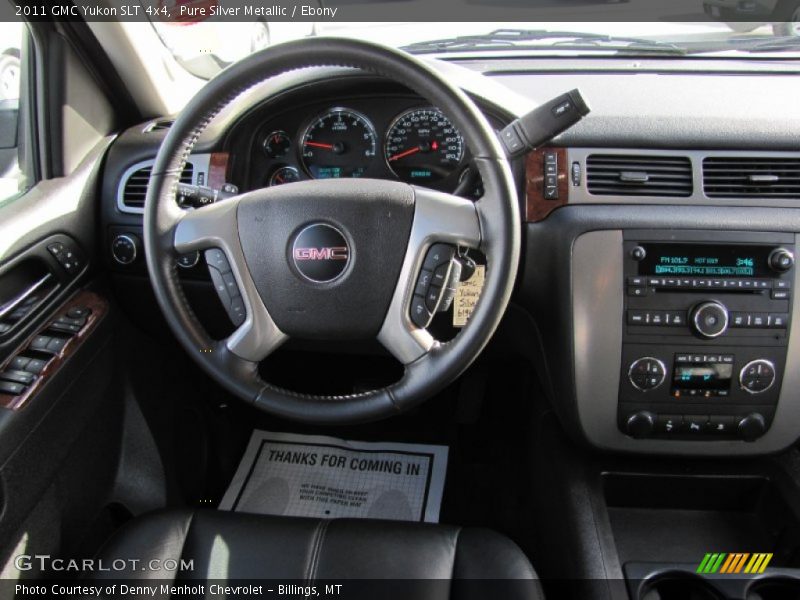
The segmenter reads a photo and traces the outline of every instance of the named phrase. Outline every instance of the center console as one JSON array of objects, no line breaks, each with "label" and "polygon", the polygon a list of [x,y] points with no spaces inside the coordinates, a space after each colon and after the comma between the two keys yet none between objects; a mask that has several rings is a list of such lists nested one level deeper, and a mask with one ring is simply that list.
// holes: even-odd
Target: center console
[{"label": "center console", "polygon": [[756,233],[626,231],[623,235],[622,257],[624,300],[621,366],[617,418],[620,431],[635,438],[719,440],[728,439],[756,440],[768,431],[774,419],[786,363],[788,333],[792,316],[791,303],[795,253],[794,236]]}]

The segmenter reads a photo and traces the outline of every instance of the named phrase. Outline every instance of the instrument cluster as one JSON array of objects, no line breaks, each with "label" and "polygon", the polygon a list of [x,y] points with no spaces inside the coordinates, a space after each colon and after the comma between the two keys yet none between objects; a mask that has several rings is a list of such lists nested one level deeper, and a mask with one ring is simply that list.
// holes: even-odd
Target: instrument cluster
[{"label": "instrument cluster", "polygon": [[422,104],[411,104],[411,99],[391,97],[377,102],[368,102],[362,98],[321,106],[308,106],[306,112],[298,108],[263,120],[256,129],[249,157],[246,179],[248,189],[287,184],[305,179],[351,178],[367,177],[398,180],[452,192],[458,189],[466,195],[478,194],[469,164],[469,156],[461,133],[438,108]]}]

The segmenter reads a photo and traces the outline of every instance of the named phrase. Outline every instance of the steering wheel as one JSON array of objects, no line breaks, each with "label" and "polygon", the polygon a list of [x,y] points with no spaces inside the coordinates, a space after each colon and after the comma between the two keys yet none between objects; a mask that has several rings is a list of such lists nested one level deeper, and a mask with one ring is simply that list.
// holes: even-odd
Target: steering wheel
[{"label": "steering wheel", "polygon": [[[170,129],[156,157],[145,202],[144,241],[148,270],[159,305],[180,343],[211,377],[233,394],[263,410],[285,418],[314,423],[354,423],[386,417],[418,405],[454,380],[473,362],[493,334],[507,306],[515,280],[520,252],[520,226],[516,189],[508,161],[492,127],[470,98],[422,61],[401,51],[362,41],[332,38],[311,38],[274,46],[248,57],[221,72],[190,101]],[[402,83],[442,110],[462,133],[486,190],[478,202],[399,182],[367,179],[315,180],[256,190],[194,210],[180,209],[175,200],[180,174],[201,133],[217,113],[243,92],[269,78],[298,68],[323,67],[352,67]],[[257,364],[289,338],[339,340],[376,339],[405,366],[403,378],[388,387],[351,395],[307,395],[281,389],[260,379]],[[440,343],[411,319],[418,274],[438,251],[456,247],[480,249],[487,259],[484,287],[468,323],[451,342]],[[183,294],[175,262],[179,254],[211,248],[235,281],[247,317],[226,340],[212,340],[191,310]],[[307,377],[314,377],[314,366],[309,364]]]}]

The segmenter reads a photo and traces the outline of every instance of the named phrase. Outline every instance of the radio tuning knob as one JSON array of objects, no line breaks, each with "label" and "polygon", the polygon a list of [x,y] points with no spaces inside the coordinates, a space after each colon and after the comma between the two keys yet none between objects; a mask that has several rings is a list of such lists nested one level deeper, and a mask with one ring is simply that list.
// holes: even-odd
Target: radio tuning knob
[{"label": "radio tuning knob", "polygon": [[768,258],[769,266],[775,271],[781,273],[787,272],[793,267],[795,260],[794,254],[786,248],[775,248],[770,254]]},{"label": "radio tuning knob", "polygon": [[691,318],[691,322],[694,329],[699,335],[705,338],[712,339],[721,335],[727,330],[729,319],[727,308],[719,302],[713,301],[708,301],[698,304],[692,311]]}]

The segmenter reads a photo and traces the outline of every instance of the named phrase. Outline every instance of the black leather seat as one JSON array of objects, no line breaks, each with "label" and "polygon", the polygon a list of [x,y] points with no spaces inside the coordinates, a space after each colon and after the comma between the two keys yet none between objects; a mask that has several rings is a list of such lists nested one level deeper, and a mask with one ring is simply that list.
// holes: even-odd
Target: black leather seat
[{"label": "black leather seat", "polygon": [[[173,586],[190,579],[225,580],[294,580],[302,582],[364,580],[414,580],[431,584],[421,596],[428,598],[454,598],[487,597],[486,590],[478,586],[504,581],[503,599],[533,600],[543,597],[535,571],[521,550],[509,539],[489,530],[382,521],[350,520],[327,520],[266,516],[216,511],[176,510],[156,513],[133,520],[107,543],[99,555],[106,565],[118,559],[142,561],[128,572],[113,571],[101,573],[101,577],[124,579],[155,578],[174,581]],[[141,565],[157,558],[165,568],[173,565],[167,560],[193,560],[193,571],[141,571]]]}]

